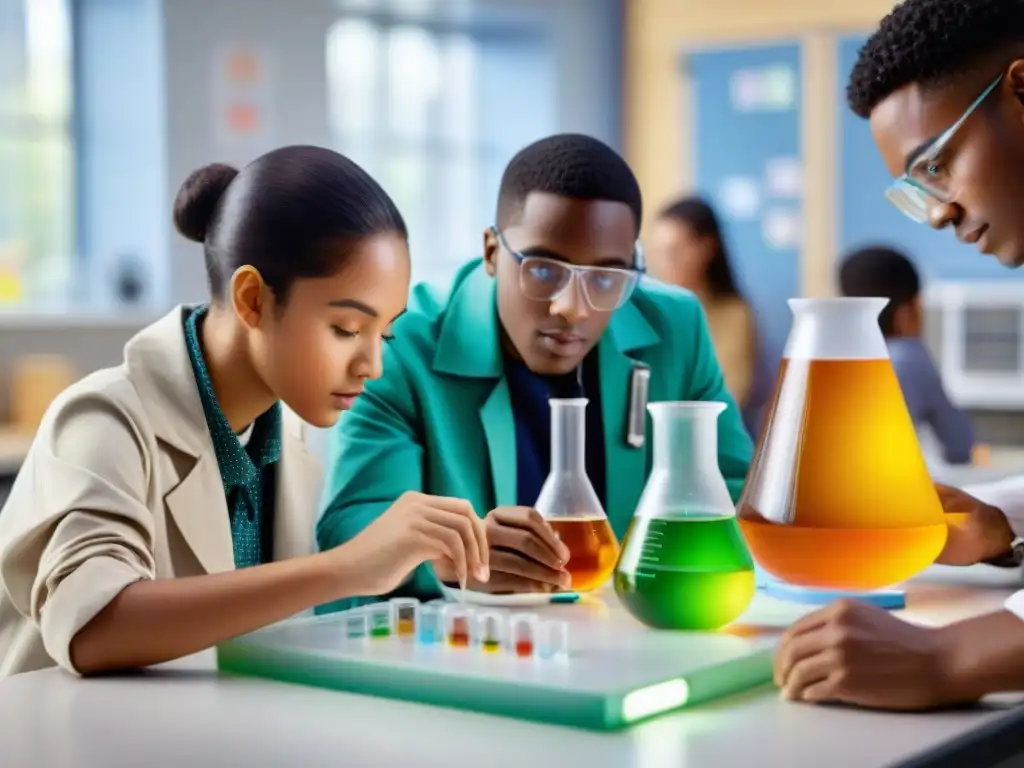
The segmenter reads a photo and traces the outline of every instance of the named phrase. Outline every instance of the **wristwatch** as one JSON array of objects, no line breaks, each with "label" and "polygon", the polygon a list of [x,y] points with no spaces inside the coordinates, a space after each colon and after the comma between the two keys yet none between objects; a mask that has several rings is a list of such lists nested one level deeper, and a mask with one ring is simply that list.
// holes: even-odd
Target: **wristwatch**
[{"label": "wristwatch", "polygon": [[1021,566],[1024,561],[1024,537],[1017,536],[1012,540],[1010,549],[1007,553],[991,559],[982,562],[997,567],[1009,568]]}]

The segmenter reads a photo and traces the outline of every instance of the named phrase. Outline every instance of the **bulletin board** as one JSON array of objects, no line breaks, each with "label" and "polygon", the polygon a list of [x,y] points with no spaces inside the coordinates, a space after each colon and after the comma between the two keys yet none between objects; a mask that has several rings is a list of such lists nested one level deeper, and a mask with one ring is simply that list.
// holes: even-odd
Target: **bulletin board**
[{"label": "bulletin board", "polygon": [[838,203],[839,259],[855,248],[873,244],[887,244],[901,249],[918,265],[925,283],[933,281],[953,281],[1022,279],[1024,273],[1003,268],[993,257],[980,254],[974,246],[959,243],[951,231],[937,231],[924,224],[917,224],[899,212],[883,195],[892,177],[881,158],[871,134],[868,122],[855,115],[846,104],[846,91],[848,78],[865,38],[857,36],[840,38],[838,56],[838,145],[840,149]]},{"label": "bulletin board", "polygon": [[742,289],[755,308],[765,349],[773,361],[781,354],[792,318],[786,300],[799,294],[803,201],[801,146],[801,50],[798,43],[685,52],[681,60],[683,76],[689,79],[692,95],[696,189],[710,200],[722,218],[734,271]]}]

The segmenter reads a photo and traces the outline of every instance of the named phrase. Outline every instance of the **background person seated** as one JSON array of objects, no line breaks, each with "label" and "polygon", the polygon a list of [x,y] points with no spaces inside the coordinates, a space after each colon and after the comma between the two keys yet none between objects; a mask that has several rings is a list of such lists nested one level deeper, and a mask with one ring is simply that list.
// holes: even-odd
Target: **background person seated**
[{"label": "background person seated", "polygon": [[755,315],[751,306],[737,286],[719,219],[711,205],[700,197],[685,197],[664,208],[653,226],[648,254],[650,272],[656,279],[691,290],[698,298],[705,312],[715,350],[727,387],[743,413],[744,421],[752,435],[757,436],[761,411],[770,396],[774,373],[762,358]]},{"label": "background person seated", "polygon": [[909,258],[892,248],[876,246],[854,251],[842,263],[839,274],[840,289],[843,296],[888,298],[890,303],[882,310],[879,321],[902,392],[925,452],[937,445],[941,460],[948,464],[966,464],[971,462],[976,443],[969,416],[951,402],[943,386],[940,376],[922,339],[923,325],[923,311],[920,294],[921,286],[918,272]]}]

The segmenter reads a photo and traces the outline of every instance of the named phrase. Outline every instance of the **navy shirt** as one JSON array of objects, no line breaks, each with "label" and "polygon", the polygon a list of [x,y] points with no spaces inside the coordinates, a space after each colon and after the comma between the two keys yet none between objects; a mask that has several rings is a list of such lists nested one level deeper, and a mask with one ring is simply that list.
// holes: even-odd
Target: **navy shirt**
[{"label": "navy shirt", "polygon": [[577,371],[559,376],[543,376],[533,373],[522,363],[506,356],[504,366],[515,423],[517,460],[517,505],[533,507],[550,469],[550,442],[551,438],[549,398],[589,397],[586,413],[586,467],[588,476],[604,509],[606,502],[606,476],[604,439],[597,365],[597,353],[596,348],[585,360]]}]

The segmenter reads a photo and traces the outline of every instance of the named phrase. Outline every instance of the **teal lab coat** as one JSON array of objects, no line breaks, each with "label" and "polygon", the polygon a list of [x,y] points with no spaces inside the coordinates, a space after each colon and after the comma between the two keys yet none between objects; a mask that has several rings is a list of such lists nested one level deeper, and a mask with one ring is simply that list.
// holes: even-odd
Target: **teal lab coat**
[{"label": "teal lab coat", "polygon": [[[513,413],[503,367],[496,302],[496,284],[477,258],[460,270],[447,294],[422,284],[413,290],[408,310],[395,324],[395,338],[385,346],[383,378],[368,383],[365,392],[335,426],[329,441],[324,507],[315,532],[322,550],[350,541],[407,490],[467,499],[481,517],[497,506],[517,505],[517,453]],[[649,401],[720,401],[728,405],[718,420],[718,462],[734,500],[738,499],[752,456],[752,444],[735,402],[726,390],[700,303],[690,292],[644,279],[627,304],[615,312],[597,347],[606,458],[606,509],[613,531],[622,540],[649,474],[653,442],[649,415],[644,445],[636,449],[625,442],[631,377],[637,362],[650,366]],[[420,598],[439,594],[431,568],[421,565],[413,576],[412,591]]]}]

